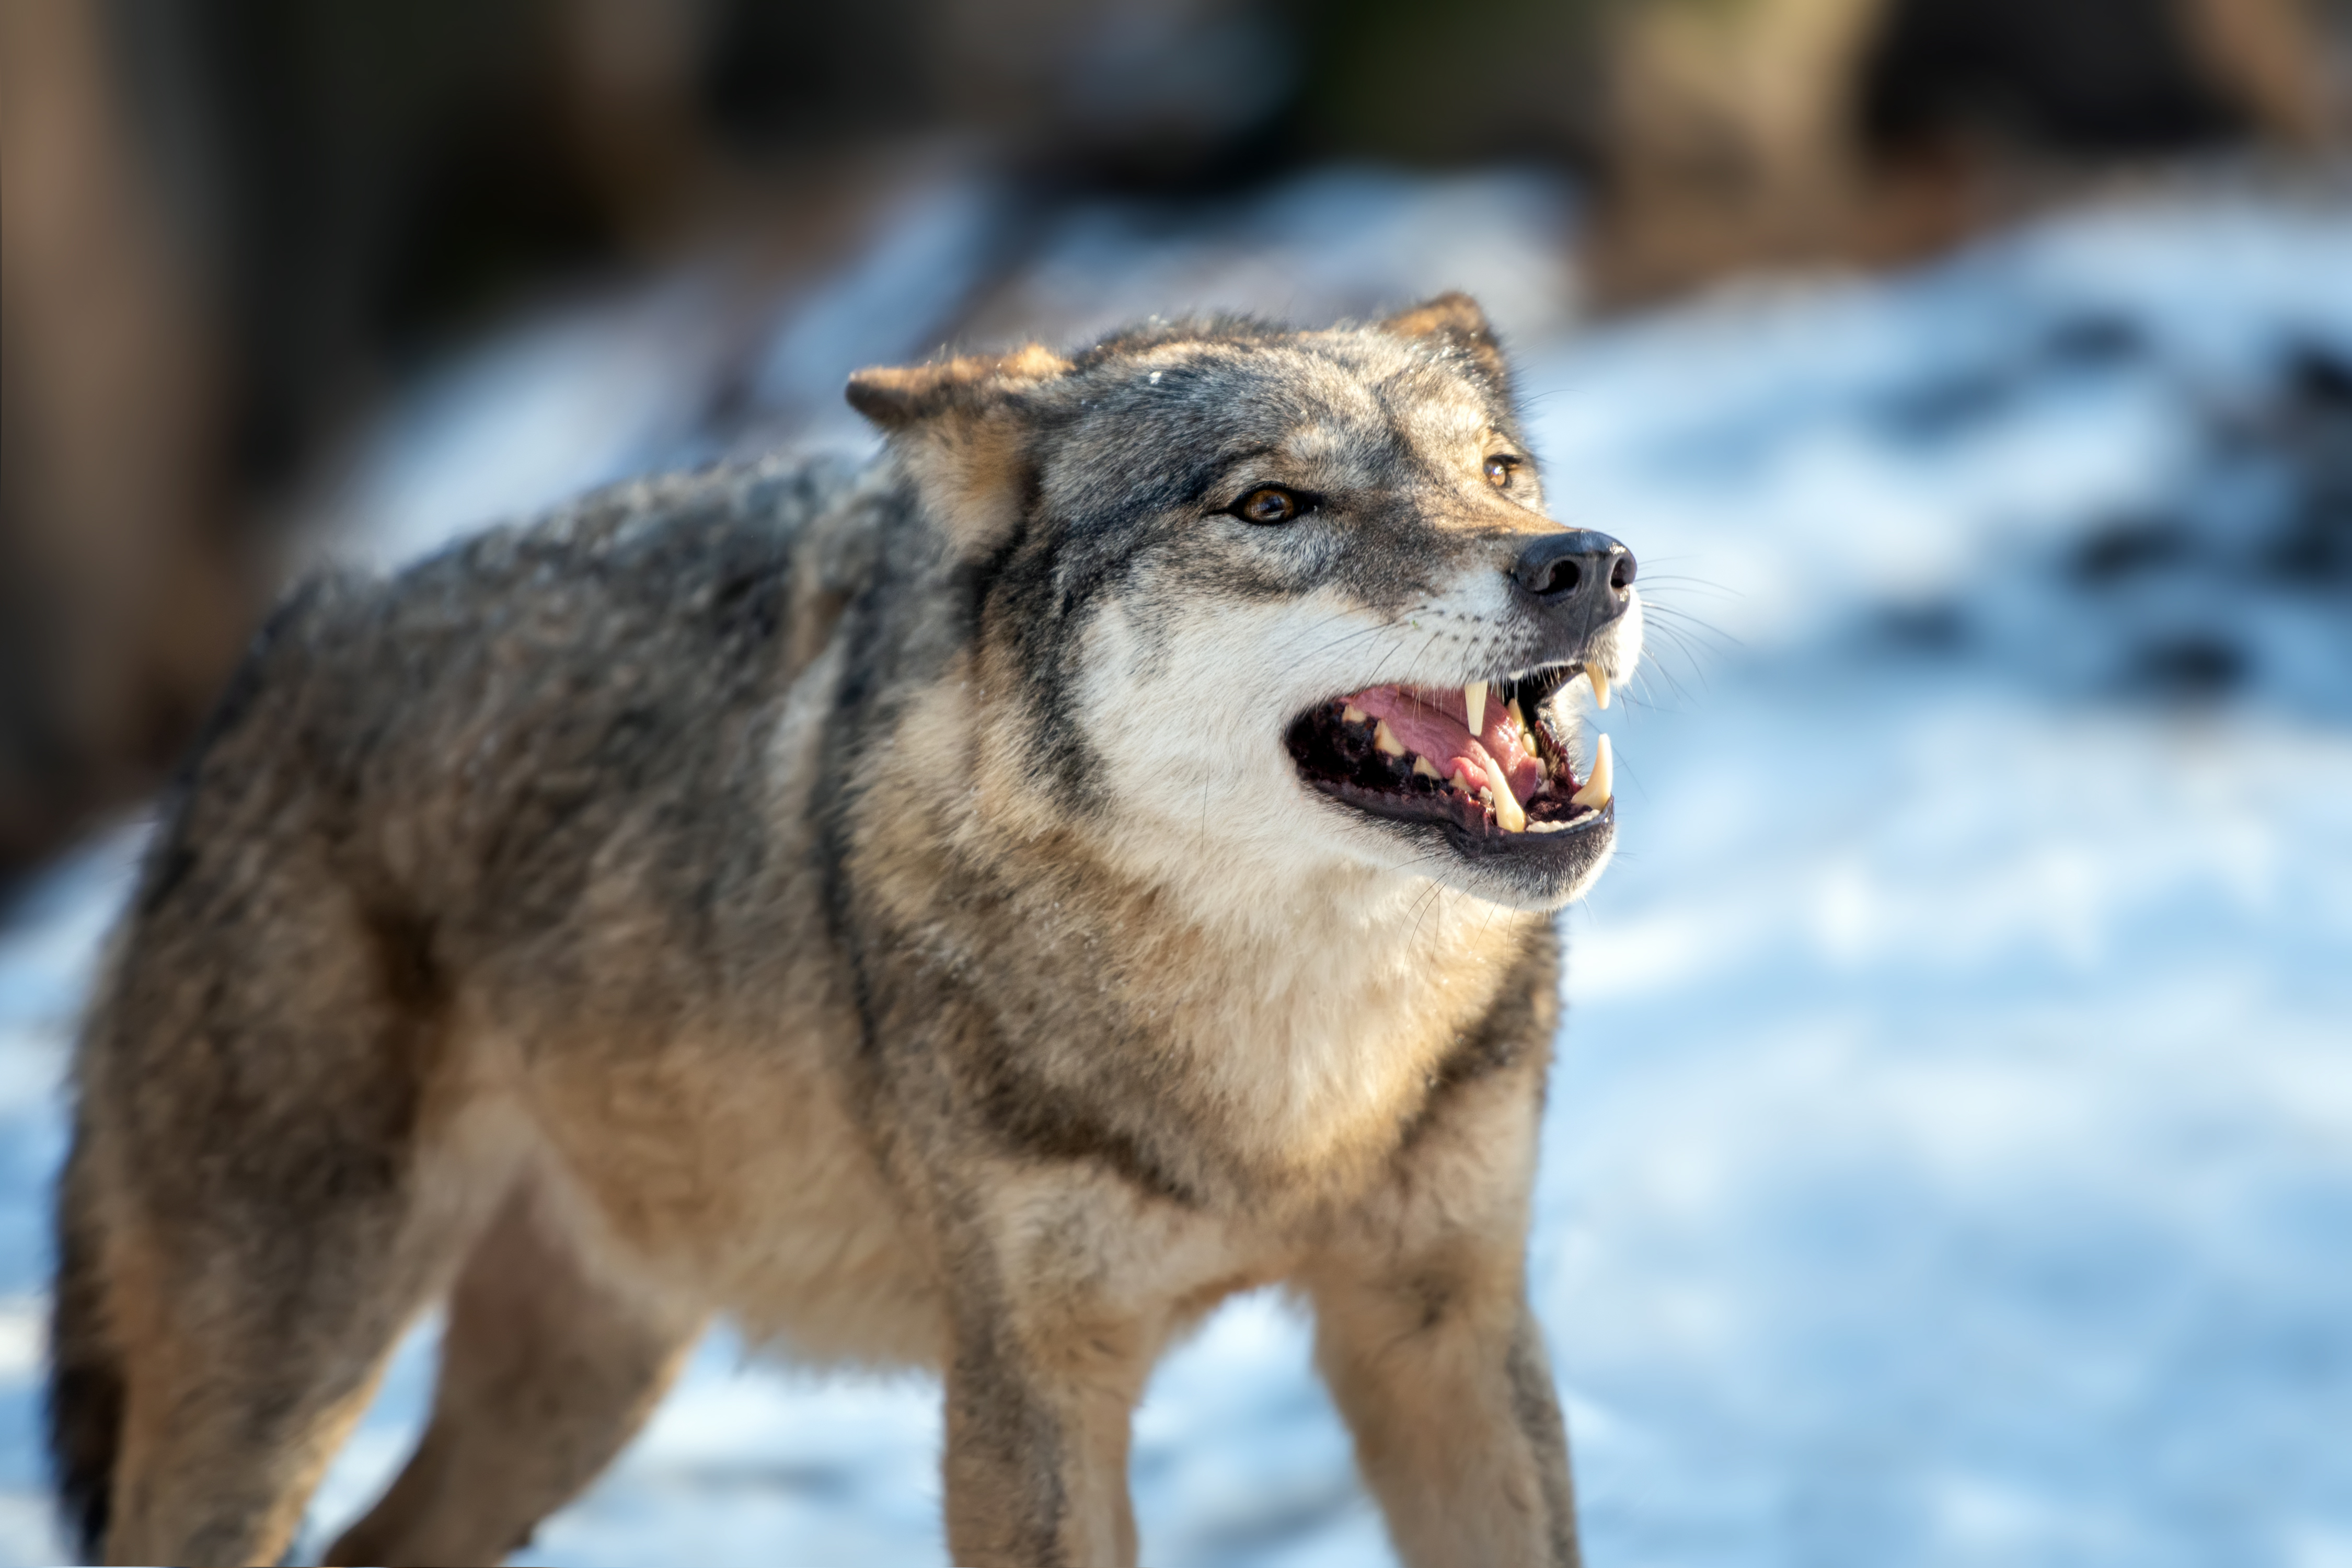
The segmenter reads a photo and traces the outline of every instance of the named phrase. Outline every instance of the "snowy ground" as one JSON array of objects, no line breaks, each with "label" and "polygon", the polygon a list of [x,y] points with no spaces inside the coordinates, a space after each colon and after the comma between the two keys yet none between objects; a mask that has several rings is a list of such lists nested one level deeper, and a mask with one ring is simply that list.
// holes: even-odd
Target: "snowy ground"
[{"label": "snowy ground", "polygon": [[[2340,1568],[2352,1563],[2352,209],[2214,196],[2072,217],[1911,279],[1726,299],[1579,337],[1530,311],[1516,320],[1555,510],[1623,536],[1686,647],[1662,639],[1652,677],[1605,721],[1618,741],[1622,849],[1600,890],[1570,917],[1570,1019],[1553,1080],[1532,1275],[1569,1405],[1596,1565],[2100,1564]],[[746,1365],[719,1339],[614,1471],[541,1531],[530,1563],[939,1563],[931,1390]],[[1160,1564],[1367,1564],[1388,1559],[1295,1316],[1272,1299],[1234,1304],[1163,1368],[1139,1418],[1135,1473],[1148,1559]],[[46,1184],[61,1149],[55,1087],[71,1016],[137,844],[133,826],[59,867],[0,931],[0,1563],[53,1562],[36,1447]],[[522,339],[488,353],[391,426],[363,547],[395,556],[457,524],[483,495],[522,505],[678,430],[652,396],[566,425],[558,405],[613,340],[571,321],[571,357]],[[1262,303],[1248,267],[1220,272],[1116,214],[1072,225],[1035,270],[1179,279],[1203,302]],[[1391,249],[1433,212],[1537,257],[1507,185],[1360,184],[1330,198]],[[413,1435],[430,1382],[430,1336],[417,1337],[317,1503],[314,1535],[363,1507]],[[500,363],[513,395],[465,405],[542,411],[538,477],[477,468],[500,435],[449,413]],[[1444,286],[1460,252],[1428,246],[1403,263],[1405,289]]]}]

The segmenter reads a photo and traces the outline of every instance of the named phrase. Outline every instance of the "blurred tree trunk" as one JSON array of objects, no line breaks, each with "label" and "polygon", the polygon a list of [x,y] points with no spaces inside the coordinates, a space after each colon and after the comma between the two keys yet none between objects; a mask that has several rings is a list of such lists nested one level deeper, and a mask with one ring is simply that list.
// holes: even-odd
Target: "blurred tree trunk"
[{"label": "blurred tree trunk", "polygon": [[0,8],[0,885],[92,815],[144,789],[185,735],[233,657],[250,612],[250,590],[222,527],[213,366],[127,133],[91,0],[11,0]]}]

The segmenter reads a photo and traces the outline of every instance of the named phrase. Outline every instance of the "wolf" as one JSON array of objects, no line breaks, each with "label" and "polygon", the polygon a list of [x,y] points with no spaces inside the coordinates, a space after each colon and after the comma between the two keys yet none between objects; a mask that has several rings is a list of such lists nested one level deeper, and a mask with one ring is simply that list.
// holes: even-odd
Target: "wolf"
[{"label": "wolf", "polygon": [[760,460],[619,485],[536,521],[494,529],[383,580],[313,579],[273,612],[173,784],[77,1047],[72,1143],[59,1186],[49,1434],[64,1507],[93,1561],[274,1563],[404,1326],[438,1303],[446,1321],[430,1425],[387,1494],[328,1552],[331,1563],[493,1563],[593,1478],[646,1417],[713,1317],[808,1362],[935,1369],[943,1383],[945,1541],[959,1564],[1134,1564],[1139,1546],[1127,1486],[1130,1414],[1157,1356],[1233,1293],[1279,1284],[1313,1311],[1316,1354],[1402,1559],[1424,1566],[1578,1562],[1568,1444],[1523,1262],[1540,1107],[1557,1016],[1558,910],[1600,875],[1616,831],[1609,749],[1585,742],[1576,708],[1630,677],[1642,645],[1634,557],[1616,540],[1549,520],[1496,333],[1458,294],[1375,321],[1307,331],[1233,317],[1146,323],[1066,355],[1040,346],[857,374],[846,395],[884,434],[871,462]]}]

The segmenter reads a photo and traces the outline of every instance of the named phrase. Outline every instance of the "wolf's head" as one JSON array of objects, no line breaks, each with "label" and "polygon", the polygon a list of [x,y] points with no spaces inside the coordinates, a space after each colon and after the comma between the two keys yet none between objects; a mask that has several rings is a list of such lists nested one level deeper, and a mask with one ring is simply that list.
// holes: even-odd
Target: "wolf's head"
[{"label": "wolf's head", "polygon": [[1472,300],[1454,294],[1371,325],[1299,332],[1230,319],[1146,325],[1066,358],[1043,349],[856,374],[848,399],[880,426],[945,540],[949,572],[977,615],[966,711],[981,809],[998,824],[1034,836],[1076,828],[1146,875],[1199,879],[1204,863],[1274,881],[1340,863],[1429,879],[1517,909],[1553,909],[1577,895],[1601,869],[1614,835],[1608,750],[1580,757],[1567,687],[1580,675],[1602,701],[1639,657],[1642,618],[1632,555],[1616,541],[1549,520],[1494,334]]}]

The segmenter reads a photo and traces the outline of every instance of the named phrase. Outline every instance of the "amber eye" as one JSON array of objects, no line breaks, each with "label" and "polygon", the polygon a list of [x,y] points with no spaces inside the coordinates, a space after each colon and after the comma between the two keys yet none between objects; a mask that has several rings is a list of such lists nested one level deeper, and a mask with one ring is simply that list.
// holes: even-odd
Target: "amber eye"
[{"label": "amber eye", "polygon": [[1249,522],[1262,524],[1278,524],[1293,520],[1303,510],[1298,497],[1292,492],[1276,487],[1265,487],[1249,493],[1233,510],[1235,515]]},{"label": "amber eye", "polygon": [[1521,461],[1517,458],[1505,455],[1491,456],[1485,462],[1485,474],[1489,483],[1498,489],[1508,489],[1512,483],[1514,473]]}]

